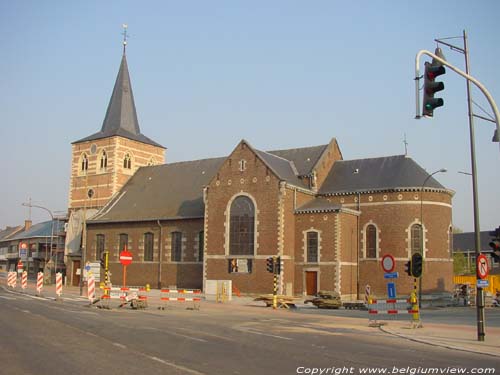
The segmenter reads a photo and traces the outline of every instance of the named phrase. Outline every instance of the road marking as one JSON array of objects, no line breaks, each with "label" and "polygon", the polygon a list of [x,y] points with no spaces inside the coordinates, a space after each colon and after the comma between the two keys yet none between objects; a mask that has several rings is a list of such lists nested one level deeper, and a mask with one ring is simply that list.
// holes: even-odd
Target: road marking
[{"label": "road marking", "polygon": [[22,312],[29,314],[30,314],[32,313],[28,310],[19,310]]},{"label": "road marking", "polygon": [[13,300],[17,299],[15,297],[1,296],[0,297],[1,298],[8,300]]},{"label": "road marking", "polygon": [[239,341],[232,338],[219,335],[202,331],[196,331],[194,330],[181,327],[176,327],[176,330],[180,330],[187,331],[193,333],[199,334],[201,335],[215,338],[228,341]]},{"label": "road marking", "polygon": [[177,364],[167,361],[166,361],[157,357],[151,356],[146,356],[150,359],[156,361],[165,365],[170,366],[183,371],[198,375],[204,375],[206,374],[197,371],[180,365],[175,365]]},{"label": "road marking", "polygon": [[238,328],[237,330],[243,331],[243,332],[255,334],[265,336],[281,339],[288,340],[293,340],[292,338],[276,335],[264,333],[254,329],[250,328]]},{"label": "road marking", "polygon": [[142,327],[142,329],[151,330],[152,330],[168,334],[172,335],[177,336],[183,337],[188,339],[200,342],[207,342],[209,341],[200,338],[189,336],[190,335],[185,335],[178,333],[170,331],[158,329],[159,328],[149,327]]},{"label": "road marking", "polygon": [[126,349],[126,346],[122,344],[114,342],[113,345],[119,347],[123,349]]}]

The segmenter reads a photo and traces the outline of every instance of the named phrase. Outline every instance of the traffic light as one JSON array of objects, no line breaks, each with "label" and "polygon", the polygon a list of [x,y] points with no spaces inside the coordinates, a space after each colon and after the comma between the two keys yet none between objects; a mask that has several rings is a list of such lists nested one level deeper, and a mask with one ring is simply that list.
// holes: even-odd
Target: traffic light
[{"label": "traffic light", "polygon": [[411,264],[411,270],[412,276],[417,278],[421,276],[422,275],[423,263],[423,259],[421,254],[420,253],[416,253],[412,255]]},{"label": "traffic light", "polygon": [[407,261],[409,262],[405,263],[405,272],[408,276],[412,276],[411,269],[411,261]]},{"label": "traffic light", "polygon": [[266,259],[266,267],[268,272],[273,273],[274,273],[274,266],[273,257],[270,257]]},{"label": "traffic light", "polygon": [[[444,90],[444,82],[435,82],[435,78],[446,73],[445,67],[441,63],[434,59],[433,59],[432,63],[426,62],[425,65],[424,79],[423,96],[423,117],[433,117],[433,112],[435,108],[443,106],[444,102],[442,98],[435,98],[434,95],[437,92]],[[442,55],[441,49],[436,49],[436,55]]]},{"label": "traffic light", "polygon": [[494,262],[500,262],[500,239],[493,239],[489,244],[493,251],[491,254],[491,256]]}]

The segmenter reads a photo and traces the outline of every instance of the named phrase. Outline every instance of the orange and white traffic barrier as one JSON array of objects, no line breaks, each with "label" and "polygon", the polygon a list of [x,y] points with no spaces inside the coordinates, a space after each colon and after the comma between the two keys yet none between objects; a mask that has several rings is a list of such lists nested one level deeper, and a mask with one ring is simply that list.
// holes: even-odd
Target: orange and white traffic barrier
[{"label": "orange and white traffic barrier", "polygon": [[38,294],[40,295],[43,288],[43,272],[38,272],[37,276],[37,280],[36,289]]},{"label": "orange and white traffic barrier", "polygon": [[88,286],[88,298],[91,304],[94,302],[95,296],[95,279],[93,275],[90,275],[87,282]]},{"label": "orange and white traffic barrier", "polygon": [[387,317],[394,318],[398,315],[403,314],[414,314],[415,312],[410,302],[410,299],[387,299],[379,300],[370,298],[368,305],[369,323],[371,325],[377,325],[376,319],[382,315],[386,315]]},{"label": "orange and white traffic barrier", "polygon": [[17,273],[15,272],[8,272],[8,278],[7,285],[10,287],[15,288],[17,283]]},{"label": "orange and white traffic barrier", "polygon": [[195,289],[197,290],[185,289],[161,289],[161,300],[164,305],[158,308],[163,310],[167,307],[169,302],[193,302],[193,309],[199,310],[201,299],[201,290]]},{"label": "orange and white traffic barrier", "polygon": [[23,291],[27,289],[27,282],[28,276],[27,271],[23,271],[22,275],[21,276],[21,287],[23,290]]},{"label": "orange and white traffic barrier", "polygon": [[56,272],[56,293],[59,299],[60,295],[61,297],[62,291],[62,273],[58,272],[57,274]]}]

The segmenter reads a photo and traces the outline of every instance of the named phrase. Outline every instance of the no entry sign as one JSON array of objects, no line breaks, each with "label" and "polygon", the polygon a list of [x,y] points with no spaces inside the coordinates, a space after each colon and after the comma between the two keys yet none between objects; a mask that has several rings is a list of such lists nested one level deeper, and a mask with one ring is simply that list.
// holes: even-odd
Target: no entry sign
[{"label": "no entry sign", "polygon": [[487,259],[485,255],[482,254],[478,256],[477,261],[477,274],[480,279],[486,279],[488,275],[489,271],[488,263]]},{"label": "no entry sign", "polygon": [[120,253],[120,261],[123,266],[127,266],[131,264],[132,262],[132,255],[129,251],[125,250]]}]

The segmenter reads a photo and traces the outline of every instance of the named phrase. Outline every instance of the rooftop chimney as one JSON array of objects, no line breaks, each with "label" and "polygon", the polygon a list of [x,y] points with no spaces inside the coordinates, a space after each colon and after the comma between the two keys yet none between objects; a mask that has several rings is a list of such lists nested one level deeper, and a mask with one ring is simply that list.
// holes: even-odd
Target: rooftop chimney
[{"label": "rooftop chimney", "polygon": [[24,230],[26,231],[30,229],[32,225],[32,221],[30,220],[25,220]]}]

